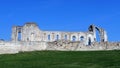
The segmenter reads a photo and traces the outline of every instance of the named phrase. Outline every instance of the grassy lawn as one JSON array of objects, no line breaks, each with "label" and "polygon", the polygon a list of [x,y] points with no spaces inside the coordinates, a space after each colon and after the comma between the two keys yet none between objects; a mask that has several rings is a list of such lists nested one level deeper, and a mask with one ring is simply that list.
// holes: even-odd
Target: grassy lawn
[{"label": "grassy lawn", "polygon": [[61,51],[37,51],[39,52],[35,51],[37,52],[28,52],[16,54],[6,55],[8,54],[4,55],[0,55],[0,68],[120,68],[120,51],[89,51],[91,52],[87,51],[78,51],[74,52],[70,51],[69,52]]}]

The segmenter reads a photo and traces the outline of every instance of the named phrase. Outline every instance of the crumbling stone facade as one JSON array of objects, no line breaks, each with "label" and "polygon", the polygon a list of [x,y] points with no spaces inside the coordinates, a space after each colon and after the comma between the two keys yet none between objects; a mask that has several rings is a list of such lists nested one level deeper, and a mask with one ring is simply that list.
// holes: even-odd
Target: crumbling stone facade
[{"label": "crumbling stone facade", "polygon": [[[120,44],[119,42],[113,43],[108,42],[107,35],[106,31],[102,28],[98,27],[94,25],[90,25],[88,29],[88,31],[84,32],[70,32],[54,31],[46,31],[40,30],[37,24],[32,22],[29,22],[22,26],[13,26],[12,31],[11,41],[8,42],[1,40],[0,43],[1,46],[0,47],[1,51],[0,49],[0,54],[9,53],[17,53],[21,51],[28,51],[45,50],[53,50],[70,51],[82,51],[86,50],[84,51],[91,50],[107,50],[120,49]],[[100,38],[100,42],[97,42],[96,30],[97,32],[98,30]]]},{"label": "crumbling stone facade", "polygon": [[98,30],[100,35],[101,42],[106,42],[107,40],[107,36],[106,31],[101,28],[99,28],[93,25],[90,25],[89,30],[90,31],[82,32],[69,32],[53,31],[44,31],[40,30],[37,24],[33,23],[27,23],[23,26],[14,26],[12,29],[12,41],[27,41],[25,42],[29,41],[27,42],[32,41],[30,42],[35,41],[40,41],[38,42],[42,41],[47,42],[52,42],[60,40],[65,40],[73,42],[78,41],[83,42],[85,46],[86,45],[91,45],[92,42],[96,42],[96,30]]}]

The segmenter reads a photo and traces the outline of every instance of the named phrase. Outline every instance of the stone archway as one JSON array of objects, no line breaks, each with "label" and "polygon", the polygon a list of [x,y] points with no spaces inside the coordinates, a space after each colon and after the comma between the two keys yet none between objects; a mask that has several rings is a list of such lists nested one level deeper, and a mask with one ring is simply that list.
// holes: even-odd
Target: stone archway
[{"label": "stone archway", "polygon": [[12,29],[12,41],[22,41],[22,26],[14,26]]},{"label": "stone archway", "polygon": [[[107,35],[105,30],[101,28],[97,27],[93,25],[90,25],[88,29],[90,31],[88,32],[93,32],[94,36],[94,40],[95,42],[97,38],[99,38],[100,42],[104,42],[107,41]],[[96,34],[98,32],[97,36],[98,35],[97,37]],[[97,32],[96,31],[97,29]],[[100,37],[98,37],[98,36],[99,36]]]}]

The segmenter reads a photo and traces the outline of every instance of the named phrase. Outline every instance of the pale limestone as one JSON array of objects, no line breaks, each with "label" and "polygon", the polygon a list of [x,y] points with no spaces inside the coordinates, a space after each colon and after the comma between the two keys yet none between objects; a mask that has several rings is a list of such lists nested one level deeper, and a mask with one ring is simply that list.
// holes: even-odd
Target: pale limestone
[{"label": "pale limestone", "polygon": [[[87,29],[89,30],[85,32],[70,32],[54,31],[46,31],[40,30],[37,24],[33,23],[29,22],[31,23],[27,23],[23,26],[13,26],[12,31],[12,36],[11,41],[5,41],[1,40],[0,43],[0,54],[7,54],[5,53],[11,54],[27,51],[35,51],[48,50],[52,50],[69,51],[85,51],[102,50],[119,50],[120,48],[120,43],[118,42],[108,42],[107,37],[107,32],[102,28],[97,27],[93,25],[89,25],[91,26]],[[96,31],[100,32],[99,33],[100,38],[100,42],[97,42],[96,39],[97,39],[96,35]]]}]

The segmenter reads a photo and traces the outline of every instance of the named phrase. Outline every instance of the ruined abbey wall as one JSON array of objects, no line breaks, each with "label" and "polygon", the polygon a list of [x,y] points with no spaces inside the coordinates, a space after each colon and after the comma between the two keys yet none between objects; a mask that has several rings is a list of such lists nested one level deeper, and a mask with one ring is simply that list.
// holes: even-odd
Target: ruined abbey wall
[{"label": "ruined abbey wall", "polygon": [[[83,51],[100,50],[116,50],[120,49],[120,44],[119,42],[113,43],[108,42],[107,37],[107,33],[103,28],[97,27],[93,25],[90,25],[88,29],[88,31],[84,32],[71,32],[55,31],[44,31],[40,29],[39,28],[37,24],[33,23],[26,23],[25,25],[21,26],[13,26],[12,31],[11,41],[6,41],[0,40],[0,54],[11,53],[18,53],[22,51],[22,52],[27,51],[31,51],[48,50],[52,50],[69,51]],[[98,31],[99,32],[100,40],[99,42],[96,41],[97,37],[96,36],[96,31]]]},{"label": "ruined abbey wall", "polygon": [[[90,42],[94,42],[96,37],[95,36],[94,32],[86,31],[88,32],[69,32],[55,31],[44,31],[40,30],[38,26],[34,23],[28,23],[23,26],[14,26],[12,32],[12,41],[40,41],[51,42],[59,40],[63,40],[76,41],[80,41],[84,42],[85,45],[88,45],[89,40]],[[20,34],[20,38],[19,36]]]}]

